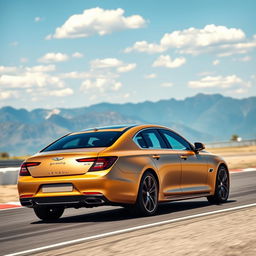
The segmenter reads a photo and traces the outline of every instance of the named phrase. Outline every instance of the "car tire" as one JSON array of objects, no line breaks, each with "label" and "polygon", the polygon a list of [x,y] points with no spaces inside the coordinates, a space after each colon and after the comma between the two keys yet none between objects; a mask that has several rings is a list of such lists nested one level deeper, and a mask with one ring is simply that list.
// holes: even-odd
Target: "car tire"
[{"label": "car tire", "polygon": [[131,206],[129,210],[134,214],[141,216],[151,216],[155,214],[157,210],[158,206],[158,184],[156,179],[154,175],[150,172],[145,172],[142,177],[141,179],[139,188],[136,202],[135,204]]},{"label": "car tire", "polygon": [[44,221],[51,221],[59,219],[62,215],[64,211],[64,207],[52,207],[47,206],[43,207],[35,207],[34,210],[35,213],[38,218]]},{"label": "car tire", "polygon": [[229,194],[229,186],[230,188],[229,176],[227,168],[223,166],[221,166],[218,170],[216,178],[215,188],[215,192],[214,195],[208,196],[207,198],[210,204],[220,204],[226,202],[228,198]]}]

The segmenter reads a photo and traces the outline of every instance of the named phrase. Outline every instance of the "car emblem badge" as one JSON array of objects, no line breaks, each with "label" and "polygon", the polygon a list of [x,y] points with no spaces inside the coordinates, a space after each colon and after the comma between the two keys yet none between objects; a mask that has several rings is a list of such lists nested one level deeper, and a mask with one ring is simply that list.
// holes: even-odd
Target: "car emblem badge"
[{"label": "car emblem badge", "polygon": [[52,158],[52,160],[57,161],[63,160],[65,158],[63,157],[54,157],[56,158]]}]

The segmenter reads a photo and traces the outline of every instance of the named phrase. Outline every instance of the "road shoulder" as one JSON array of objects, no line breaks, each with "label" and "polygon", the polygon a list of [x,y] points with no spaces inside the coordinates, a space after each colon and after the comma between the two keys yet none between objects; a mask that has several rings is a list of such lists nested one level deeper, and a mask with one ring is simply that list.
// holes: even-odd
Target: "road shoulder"
[{"label": "road shoulder", "polygon": [[256,206],[249,209],[209,216],[180,222],[131,232],[125,234],[117,235],[106,238],[91,241],[75,245],[36,254],[41,256],[52,255],[75,255],[79,256],[85,255],[90,256],[99,255],[103,256],[118,255],[129,255],[133,254],[138,256],[159,255],[176,255],[182,256],[188,255],[192,256],[203,255],[224,255],[231,256],[241,255],[252,256],[256,255],[256,227],[255,223],[256,215]]}]

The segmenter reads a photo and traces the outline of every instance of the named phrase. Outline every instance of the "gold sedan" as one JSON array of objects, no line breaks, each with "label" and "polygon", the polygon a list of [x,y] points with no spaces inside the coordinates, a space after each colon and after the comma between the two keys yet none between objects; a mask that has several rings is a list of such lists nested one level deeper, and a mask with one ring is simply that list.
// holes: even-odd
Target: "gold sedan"
[{"label": "gold sedan", "polygon": [[70,207],[78,208],[83,207],[92,207],[104,205],[121,205],[141,215],[154,215],[159,203],[163,202],[201,197],[206,197],[210,203],[223,203],[228,199],[229,191],[229,174],[227,165],[223,159],[204,150],[204,145],[198,142],[193,145],[184,138],[169,128],[155,125],[134,125],[132,126],[117,126],[88,129],[78,132],[68,134],[54,142],[24,162],[21,167],[18,180],[18,187],[21,204],[34,209],[36,215],[44,221],[58,219],[63,213],[65,208]]}]

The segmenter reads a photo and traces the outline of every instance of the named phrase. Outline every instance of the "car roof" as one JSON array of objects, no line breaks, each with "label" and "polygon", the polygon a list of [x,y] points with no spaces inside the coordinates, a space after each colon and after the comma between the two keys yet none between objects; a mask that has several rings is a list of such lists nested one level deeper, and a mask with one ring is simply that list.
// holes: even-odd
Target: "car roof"
[{"label": "car roof", "polygon": [[74,134],[82,133],[93,132],[110,131],[118,131],[123,132],[133,127],[139,126],[134,124],[135,125],[120,125],[106,126],[100,127],[88,128],[81,130],[82,131],[71,133]]},{"label": "car roof", "polygon": [[96,132],[105,132],[109,131],[124,132],[132,128],[136,128],[137,132],[138,131],[141,129],[156,128],[160,129],[159,128],[171,130],[170,128],[164,126],[152,124],[132,124],[134,125],[128,124],[130,125],[116,125],[99,127],[87,128],[80,131],[70,133],[69,135],[79,134],[83,133]]}]

